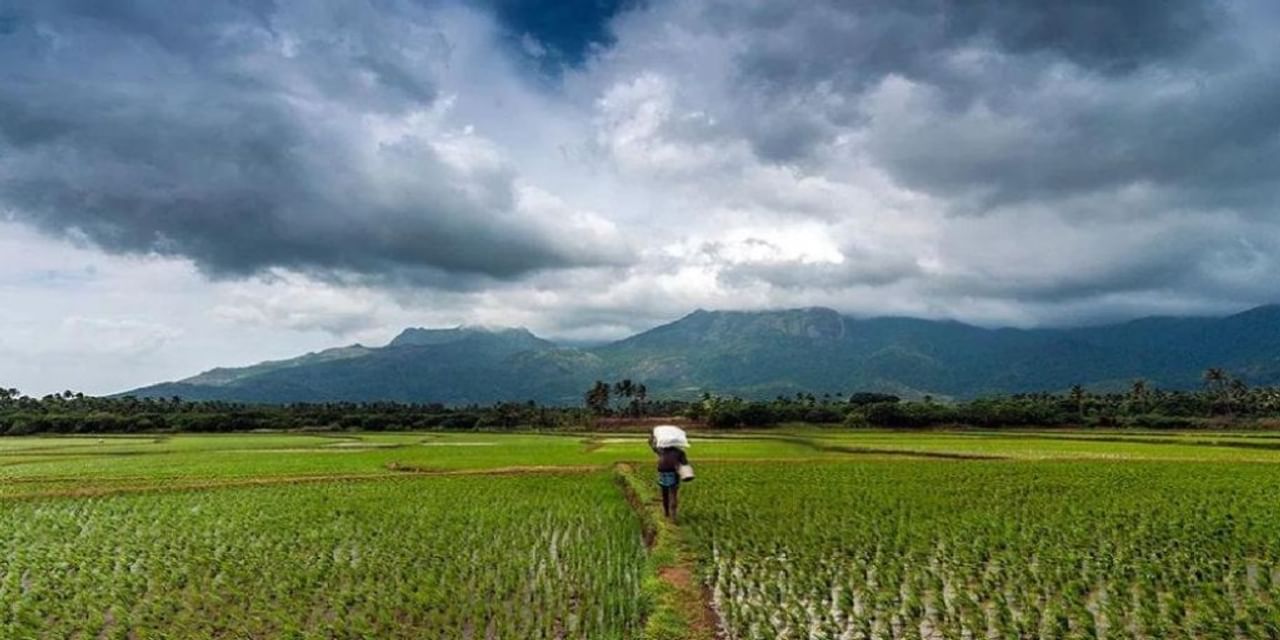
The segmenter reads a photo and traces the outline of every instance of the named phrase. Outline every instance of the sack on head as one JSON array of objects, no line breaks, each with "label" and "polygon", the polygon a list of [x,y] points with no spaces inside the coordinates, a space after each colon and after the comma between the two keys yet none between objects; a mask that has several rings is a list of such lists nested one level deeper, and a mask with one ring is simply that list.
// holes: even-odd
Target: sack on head
[{"label": "sack on head", "polygon": [[685,431],[677,426],[671,425],[660,425],[653,428],[653,438],[656,447],[661,448],[675,447],[684,449],[690,447]]}]

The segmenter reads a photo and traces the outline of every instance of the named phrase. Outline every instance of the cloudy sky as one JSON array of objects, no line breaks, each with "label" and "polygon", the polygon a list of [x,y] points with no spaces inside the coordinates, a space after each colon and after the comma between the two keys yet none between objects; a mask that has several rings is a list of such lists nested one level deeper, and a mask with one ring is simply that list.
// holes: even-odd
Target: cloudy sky
[{"label": "cloudy sky", "polygon": [[0,384],[35,394],[70,388],[97,393],[348,343],[382,344],[406,325],[521,324],[547,337],[583,341],[614,338],[703,308],[752,309],[824,305],[852,314],[953,318],[985,325],[1071,325],[1166,313],[1219,314],[1280,299],[1280,4],[1272,1],[1104,0],[1052,3],[975,0],[688,0],[460,3],[419,0],[7,0],[0,3]]}]

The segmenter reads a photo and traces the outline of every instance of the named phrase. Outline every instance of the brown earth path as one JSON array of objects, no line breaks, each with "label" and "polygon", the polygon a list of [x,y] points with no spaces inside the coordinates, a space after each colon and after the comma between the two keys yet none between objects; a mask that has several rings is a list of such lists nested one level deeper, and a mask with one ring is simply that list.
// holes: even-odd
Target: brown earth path
[{"label": "brown earth path", "polygon": [[723,640],[728,637],[723,630],[723,625],[712,603],[710,590],[697,579],[695,559],[682,542],[678,525],[666,519],[662,513],[660,495],[638,477],[632,465],[620,463],[614,466],[624,495],[641,521],[646,546],[655,566],[656,576],[662,588],[655,595],[656,603],[646,627],[646,640]]},{"label": "brown earth path", "polygon": [[677,565],[659,570],[659,579],[673,587],[687,598],[686,602],[696,602],[698,606],[690,607],[688,614],[690,627],[689,640],[722,640],[726,638],[719,615],[712,604],[710,589],[697,580],[687,557],[683,557]]}]

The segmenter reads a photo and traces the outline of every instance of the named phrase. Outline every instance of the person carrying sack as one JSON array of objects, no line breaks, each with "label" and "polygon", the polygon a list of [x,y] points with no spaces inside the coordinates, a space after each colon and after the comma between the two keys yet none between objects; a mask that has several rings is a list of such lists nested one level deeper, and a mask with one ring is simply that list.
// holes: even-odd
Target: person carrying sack
[{"label": "person carrying sack", "polygon": [[684,449],[689,446],[686,434],[677,427],[664,425],[654,428],[649,441],[650,448],[657,454],[658,483],[662,490],[664,515],[674,523],[677,519],[679,485],[683,481],[690,481],[694,477]]}]

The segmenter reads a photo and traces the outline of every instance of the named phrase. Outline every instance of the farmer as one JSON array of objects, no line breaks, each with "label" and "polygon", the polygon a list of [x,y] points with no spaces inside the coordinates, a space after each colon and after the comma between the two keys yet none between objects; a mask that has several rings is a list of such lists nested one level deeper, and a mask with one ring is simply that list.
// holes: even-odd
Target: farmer
[{"label": "farmer", "polygon": [[664,512],[665,516],[673,522],[677,520],[678,498],[679,485],[681,481],[679,472],[682,465],[689,465],[684,449],[674,446],[659,447],[655,435],[650,435],[649,446],[657,455],[658,484],[661,486]]}]

